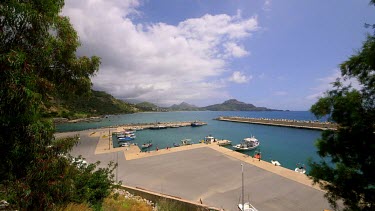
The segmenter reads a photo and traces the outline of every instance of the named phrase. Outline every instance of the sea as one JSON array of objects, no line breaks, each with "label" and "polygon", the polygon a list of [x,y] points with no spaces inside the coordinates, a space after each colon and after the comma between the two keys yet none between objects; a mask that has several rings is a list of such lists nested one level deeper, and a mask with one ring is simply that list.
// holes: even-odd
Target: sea
[{"label": "sea", "polygon": [[[149,150],[161,149],[168,147],[173,147],[173,143],[180,143],[182,139],[191,139],[195,144],[209,135],[213,136],[218,139],[226,139],[232,141],[232,145],[238,144],[245,138],[253,135],[260,141],[260,145],[257,149],[240,153],[252,156],[257,152],[261,151],[262,160],[269,162],[273,159],[279,161],[283,167],[294,170],[299,165],[304,165],[309,172],[308,160],[319,161],[321,160],[317,153],[317,149],[314,143],[321,137],[321,131],[317,130],[301,129],[284,127],[260,125],[244,123],[238,123],[214,120],[221,116],[231,116],[261,118],[287,119],[294,120],[317,120],[315,116],[309,111],[187,111],[185,112],[151,112],[117,115],[109,115],[99,121],[95,122],[65,123],[56,125],[57,132],[76,131],[99,128],[114,126],[132,123],[146,123],[169,122],[192,121],[202,121],[208,124],[200,127],[190,127],[171,128],[159,130],[141,130],[136,132],[136,139],[133,141],[139,145],[151,141],[154,145]],[[327,119],[320,119],[321,122]],[[113,143],[115,147],[118,143]],[[231,149],[231,145],[226,147]]]}]

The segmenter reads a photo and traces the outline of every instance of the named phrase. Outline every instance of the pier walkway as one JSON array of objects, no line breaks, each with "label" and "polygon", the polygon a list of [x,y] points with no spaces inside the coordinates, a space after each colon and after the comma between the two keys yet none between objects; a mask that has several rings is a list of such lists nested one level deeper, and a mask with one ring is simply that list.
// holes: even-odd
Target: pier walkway
[{"label": "pier walkway", "polygon": [[321,130],[335,130],[337,129],[337,125],[333,123],[328,122],[310,121],[293,120],[285,119],[276,119],[260,118],[238,117],[223,117],[225,116],[216,118],[216,120],[223,121],[238,122],[242,123],[257,124],[275,126],[287,127],[300,128],[306,129]]}]

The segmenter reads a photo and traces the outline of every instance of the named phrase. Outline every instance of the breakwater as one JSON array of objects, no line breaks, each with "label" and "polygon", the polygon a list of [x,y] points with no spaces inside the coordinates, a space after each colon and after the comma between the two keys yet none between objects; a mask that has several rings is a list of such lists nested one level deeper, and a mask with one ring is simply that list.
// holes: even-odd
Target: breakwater
[{"label": "breakwater", "polygon": [[319,130],[335,130],[337,129],[337,125],[333,123],[328,122],[310,121],[301,120],[279,119],[260,118],[240,117],[232,117],[222,116],[217,118],[214,120],[224,121],[239,122],[244,123],[257,124],[275,126],[289,127],[298,128],[308,129]]}]

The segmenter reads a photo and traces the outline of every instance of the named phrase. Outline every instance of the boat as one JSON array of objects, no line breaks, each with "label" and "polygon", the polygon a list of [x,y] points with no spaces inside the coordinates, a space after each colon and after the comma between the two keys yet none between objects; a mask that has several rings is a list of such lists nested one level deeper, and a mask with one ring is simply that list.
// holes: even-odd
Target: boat
[{"label": "boat", "polygon": [[155,125],[151,127],[148,129],[154,130],[167,129],[167,126],[163,125]]},{"label": "boat", "polygon": [[203,122],[195,121],[191,123],[192,128],[193,127],[197,127],[205,125]]},{"label": "boat", "polygon": [[242,211],[258,211],[250,202],[246,202],[245,204],[244,199],[244,183],[243,168],[243,164],[241,164],[242,172],[242,192],[241,197],[242,195],[242,203],[239,203],[238,206],[239,210]]},{"label": "boat", "polygon": [[209,144],[216,142],[216,140],[213,136],[209,135],[210,136],[206,136],[204,140],[204,143]]},{"label": "boat", "polygon": [[273,160],[272,158],[271,163],[276,166],[281,166],[280,162],[276,160]]},{"label": "boat", "polygon": [[295,167],[295,172],[302,173],[300,174],[305,174],[306,172],[305,166],[300,164],[301,163],[298,163],[296,169]]},{"label": "boat", "polygon": [[242,151],[251,150],[257,148],[260,144],[260,143],[253,135],[252,137],[243,139],[243,141],[239,144],[232,146],[237,151]]},{"label": "boat", "polygon": [[142,149],[151,147],[153,144],[151,142],[150,140],[150,142],[142,144],[141,147]]},{"label": "boat", "polygon": [[181,141],[181,145],[184,146],[188,145],[192,145],[194,143],[190,140],[192,139],[184,139],[182,140]]},{"label": "boat", "polygon": [[209,144],[216,143],[220,146],[230,145],[231,143],[231,141],[229,140],[219,140],[210,135],[208,136],[206,136],[204,140],[204,143]]},{"label": "boat", "polygon": [[118,138],[119,143],[121,141],[130,141],[135,139],[135,137],[131,137],[127,136],[126,137],[122,137]]},{"label": "boat", "polygon": [[218,140],[217,143],[220,147],[221,146],[231,145],[232,142],[229,140]]},{"label": "boat", "polygon": [[175,147],[179,147],[180,145],[181,144],[173,143],[174,148]]},{"label": "boat", "polygon": [[119,144],[119,147],[129,147],[130,146],[129,143],[126,142],[124,143]]}]

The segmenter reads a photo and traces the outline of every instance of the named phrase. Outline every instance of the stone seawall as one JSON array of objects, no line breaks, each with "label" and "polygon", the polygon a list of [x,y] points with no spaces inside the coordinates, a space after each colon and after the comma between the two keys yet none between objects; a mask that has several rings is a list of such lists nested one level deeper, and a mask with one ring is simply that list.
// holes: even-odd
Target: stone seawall
[{"label": "stone seawall", "polygon": [[258,124],[274,126],[290,127],[297,128],[309,129],[320,130],[335,130],[337,129],[337,125],[333,123],[328,122],[310,121],[293,120],[285,119],[276,119],[260,118],[238,117],[219,117],[215,120],[224,121],[239,122],[243,123]]}]

